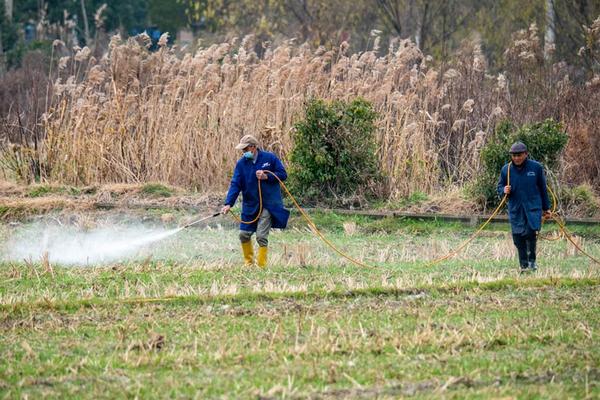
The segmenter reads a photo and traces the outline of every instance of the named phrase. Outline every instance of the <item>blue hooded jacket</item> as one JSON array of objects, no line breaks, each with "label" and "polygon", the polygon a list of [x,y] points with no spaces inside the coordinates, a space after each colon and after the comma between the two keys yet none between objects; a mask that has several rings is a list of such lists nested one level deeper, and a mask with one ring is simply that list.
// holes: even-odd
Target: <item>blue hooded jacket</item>
[{"label": "blue hooded jacket", "polygon": [[[284,182],[288,176],[281,161],[273,153],[258,150],[255,163],[252,159],[242,158],[237,162],[224,205],[234,206],[240,191],[242,195],[242,207],[241,220],[250,221],[256,218],[259,210],[258,180],[256,176],[256,170],[267,170],[272,172]],[[263,203],[263,208],[269,211],[272,221],[272,228],[286,229],[289,216],[289,211],[284,208],[279,182],[271,175],[267,173],[267,180],[261,180],[261,187]],[[240,224],[240,230],[255,232],[257,228],[257,222],[250,224]]]},{"label": "blue hooded jacket", "polygon": [[527,225],[532,231],[538,231],[541,229],[542,211],[548,211],[550,204],[547,189],[546,179],[543,166],[534,160],[526,159],[521,167],[516,167],[513,163],[507,164],[502,168],[499,181],[497,187],[497,192],[500,197],[504,196],[504,188],[507,184],[507,173],[510,165],[510,178],[511,192],[508,198],[508,212],[513,234],[520,234],[525,233]]}]

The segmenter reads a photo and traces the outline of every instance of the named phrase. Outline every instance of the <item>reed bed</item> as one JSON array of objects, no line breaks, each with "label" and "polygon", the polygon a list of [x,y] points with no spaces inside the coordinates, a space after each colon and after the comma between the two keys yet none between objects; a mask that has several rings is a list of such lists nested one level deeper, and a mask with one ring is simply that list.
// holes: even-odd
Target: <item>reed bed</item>
[{"label": "reed bed", "polygon": [[[246,37],[239,45],[234,41],[217,45],[178,58],[173,49],[165,47],[154,53],[148,52],[142,37],[123,42],[115,36],[106,57],[97,62],[89,60],[84,48],[63,63],[65,72],[55,84],[56,106],[45,118],[47,135],[43,163],[48,167],[48,180],[79,184],[93,182],[138,182],[152,180],[202,188],[224,188],[231,168],[238,155],[232,148],[242,134],[251,133],[259,136],[266,148],[277,152],[285,159],[293,144],[293,123],[302,117],[304,103],[308,98],[345,99],[361,96],[374,103],[380,114],[378,135],[380,160],[394,193],[403,194],[416,190],[428,192],[439,182],[441,160],[453,171],[462,171],[461,164],[471,162],[465,158],[483,134],[465,122],[473,112],[474,100],[456,98],[455,111],[442,104],[446,97],[459,97],[453,81],[460,72],[451,69],[443,75],[428,66],[428,61],[412,43],[406,41],[393,44],[384,56],[377,56],[377,49],[361,54],[346,55],[344,46],[334,51],[285,44],[267,51],[261,60],[254,54],[252,37]],[[464,143],[453,147],[452,135],[460,135]],[[450,121],[442,120],[438,111],[426,112],[430,108],[443,110]],[[446,138],[439,125],[451,125]],[[81,82],[77,83],[81,68],[87,69]]]},{"label": "reed bed", "polygon": [[[348,100],[360,96],[372,102],[379,113],[377,136],[379,165],[387,178],[382,184],[392,200],[416,192],[431,193],[449,184],[460,185],[470,181],[480,168],[479,153],[498,121],[508,117],[524,122],[550,116],[560,120],[567,117],[554,109],[544,109],[544,105],[560,98],[574,98],[572,84],[553,85],[565,77],[561,68],[542,68],[537,30],[533,27],[518,34],[507,55],[512,67],[505,73],[489,74],[479,41],[466,41],[453,63],[439,66],[408,40],[392,41],[387,51],[379,49],[377,40],[370,51],[348,55],[348,43],[331,50],[286,42],[274,47],[268,47],[260,59],[254,51],[255,41],[253,35],[189,52],[166,46],[166,37],[161,38],[159,51],[149,52],[149,37],[142,35],[124,41],[118,36],[113,37],[104,56],[96,60],[85,47],[57,62],[58,77],[52,87],[52,105],[42,118],[46,139],[29,152],[22,151],[27,144],[14,145],[5,150],[5,157],[30,157],[33,168],[20,170],[23,179],[31,179],[37,168],[42,181],[76,185],[119,182],[132,183],[158,181],[190,188],[219,191],[226,188],[232,167],[239,155],[232,149],[242,135],[250,133],[259,137],[265,148],[276,152],[286,161],[293,144],[293,125],[303,116],[304,104],[310,97]],[[533,74],[538,77],[533,95],[523,97],[519,88]],[[569,125],[589,134],[590,125],[573,117]],[[588,147],[583,136],[578,146]],[[593,92],[591,83],[583,89]]]}]

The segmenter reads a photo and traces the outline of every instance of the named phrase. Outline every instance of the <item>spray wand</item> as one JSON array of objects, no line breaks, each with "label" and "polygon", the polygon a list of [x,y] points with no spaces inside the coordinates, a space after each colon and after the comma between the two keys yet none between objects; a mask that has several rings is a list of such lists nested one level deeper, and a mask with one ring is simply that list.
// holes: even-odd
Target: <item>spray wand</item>
[{"label": "spray wand", "polygon": [[221,212],[217,212],[215,213],[199,219],[195,221],[188,223],[180,227],[179,229],[184,229],[199,223],[218,216],[222,214]]}]

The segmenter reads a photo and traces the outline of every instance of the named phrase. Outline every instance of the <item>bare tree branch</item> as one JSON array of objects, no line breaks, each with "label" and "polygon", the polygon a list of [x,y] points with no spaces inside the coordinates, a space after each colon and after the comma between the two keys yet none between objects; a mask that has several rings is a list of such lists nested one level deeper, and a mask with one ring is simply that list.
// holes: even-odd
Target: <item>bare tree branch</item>
[{"label": "bare tree branch", "polygon": [[398,36],[402,36],[402,26],[401,19],[403,6],[400,4],[402,0],[377,0],[376,2],[379,7],[383,12],[385,19],[391,24],[393,28],[396,32]]}]

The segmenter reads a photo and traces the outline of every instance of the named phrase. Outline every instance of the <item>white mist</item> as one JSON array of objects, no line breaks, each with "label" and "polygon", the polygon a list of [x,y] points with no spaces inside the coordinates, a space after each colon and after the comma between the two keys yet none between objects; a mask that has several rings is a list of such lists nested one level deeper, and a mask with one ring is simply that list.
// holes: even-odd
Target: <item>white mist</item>
[{"label": "white mist", "polygon": [[6,260],[19,261],[27,260],[40,261],[47,251],[49,262],[67,265],[78,265],[99,264],[136,257],[140,250],[151,244],[158,242],[178,233],[183,228],[178,228],[170,230],[158,229],[151,229],[139,226],[109,227],[87,231],[78,231],[71,227],[59,226],[46,227],[38,226],[31,226],[21,231],[13,237],[9,241],[4,247],[6,253],[1,258]]}]

